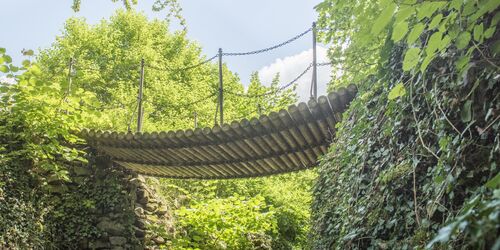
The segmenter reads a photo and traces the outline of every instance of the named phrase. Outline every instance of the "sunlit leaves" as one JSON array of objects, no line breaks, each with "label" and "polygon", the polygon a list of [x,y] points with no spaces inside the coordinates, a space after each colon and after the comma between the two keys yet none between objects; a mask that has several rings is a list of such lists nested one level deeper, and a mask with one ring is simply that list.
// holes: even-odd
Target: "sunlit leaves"
[{"label": "sunlit leaves", "polygon": [[385,6],[382,12],[374,22],[373,27],[372,25],[371,33],[374,35],[378,35],[387,25],[391,19],[394,12],[396,8],[396,4],[391,2]]},{"label": "sunlit leaves", "polygon": [[415,67],[418,63],[420,58],[420,48],[411,48],[406,51],[403,62],[403,70],[405,71],[409,71]]},{"label": "sunlit leaves", "polygon": [[0,72],[7,73],[9,72],[9,69],[7,65],[0,65]]},{"label": "sunlit leaves", "polygon": [[406,94],[406,90],[403,84],[402,83],[398,83],[391,89],[388,95],[388,99],[390,100],[394,100],[405,95]]},{"label": "sunlit leaves", "polygon": [[402,21],[402,22],[397,23],[394,27],[392,35],[392,40],[396,42],[400,41],[405,36],[408,31],[408,24],[406,21]]},{"label": "sunlit leaves", "polygon": [[473,31],[473,35],[474,39],[475,40],[479,42],[481,42],[481,41],[483,37],[483,32],[484,26],[483,28],[483,23],[479,23],[481,24],[475,26]]},{"label": "sunlit leaves", "polygon": [[4,62],[8,63],[12,63],[12,58],[8,55],[3,55],[3,58]]},{"label": "sunlit leaves", "polygon": [[471,34],[469,32],[465,31],[458,35],[455,45],[456,44],[457,49],[463,49],[468,46],[469,43],[471,38]]},{"label": "sunlit leaves", "polygon": [[441,44],[443,34],[440,32],[434,32],[429,39],[426,47],[425,50],[428,55],[430,55],[437,51]]},{"label": "sunlit leaves", "polygon": [[425,26],[425,25],[421,23],[418,23],[414,26],[413,26],[407,38],[407,43],[409,44],[413,44],[420,36],[424,30]]},{"label": "sunlit leaves", "polygon": [[443,17],[443,15],[441,14],[439,14],[435,16],[430,23],[428,27],[429,30],[436,28],[440,23]]},{"label": "sunlit leaves", "polygon": [[446,2],[444,1],[424,1],[419,7],[417,16],[418,20],[422,20],[423,18],[430,17],[439,9],[446,5]]}]

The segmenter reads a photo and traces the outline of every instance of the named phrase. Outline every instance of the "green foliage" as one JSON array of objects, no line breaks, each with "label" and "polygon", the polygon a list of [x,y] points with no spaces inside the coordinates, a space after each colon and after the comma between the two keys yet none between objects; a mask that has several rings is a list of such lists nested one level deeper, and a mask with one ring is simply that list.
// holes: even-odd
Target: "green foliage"
[{"label": "green foliage", "polygon": [[[310,218],[309,206],[312,198],[310,189],[317,174],[313,171],[303,171],[305,172],[287,174],[276,176],[242,180],[198,181],[183,181],[161,180],[161,194],[172,204],[176,204],[178,209],[183,210],[188,209],[192,206],[199,207],[216,202],[225,203],[233,199],[250,199],[257,196],[264,198],[264,206],[274,208],[270,220],[274,221],[275,229],[267,234],[261,236],[270,240],[272,249],[308,249],[308,237]],[[196,235],[206,242],[213,240],[208,235]],[[193,238],[192,231],[186,230],[187,235],[178,235],[182,237]],[[223,213],[217,220],[227,221]],[[250,209],[252,207],[241,207],[241,210]],[[195,210],[200,213],[209,211]],[[249,225],[241,225],[246,227]],[[219,239],[227,241],[223,238]]]},{"label": "green foliage", "polygon": [[[337,133],[337,140],[321,163],[318,181],[314,188],[313,215],[313,248],[318,249],[399,249],[421,248],[438,249],[498,249],[499,214],[497,181],[500,143],[500,120],[498,114],[498,52],[494,47],[499,35],[496,31],[499,1],[384,1],[359,1],[326,0],[317,6],[322,27],[331,29],[322,35],[325,41],[335,41],[329,53],[334,61],[342,57],[337,66],[343,69],[343,74],[334,79],[332,86],[355,82],[359,82],[360,94],[347,111]],[[389,23],[369,21],[385,19],[388,12],[394,12]],[[374,67],[360,67],[367,64]],[[398,5],[394,11],[392,4]]]},{"label": "green foliage", "polygon": [[220,199],[214,199],[201,203],[193,205],[189,208],[183,207],[177,211],[177,217],[179,221],[179,225],[186,230],[186,234],[176,239],[174,243],[177,248],[184,249],[270,249],[271,239],[270,234],[272,234],[276,227],[276,219],[274,216],[273,208],[266,205],[263,197],[259,196],[247,199],[243,197],[233,196],[232,197]]},{"label": "green foliage", "polygon": [[[12,84],[4,82],[0,83],[0,139],[0,210],[0,246],[10,248],[41,248],[50,241],[46,239],[48,232],[44,220],[50,213],[51,199],[45,194],[55,191],[54,184],[69,181],[67,166],[68,162],[79,163],[84,163],[83,152],[76,147],[81,140],[70,132],[81,122],[82,105],[92,99],[93,95],[80,90],[75,91],[75,98],[68,98],[61,92],[59,82],[47,82],[42,80],[42,74],[40,69],[36,64],[26,63],[27,68],[22,67],[23,73],[16,76],[14,72],[7,72],[9,77],[15,79],[16,83]],[[10,64],[10,60],[3,61]],[[9,65],[10,70],[14,67]]]}]

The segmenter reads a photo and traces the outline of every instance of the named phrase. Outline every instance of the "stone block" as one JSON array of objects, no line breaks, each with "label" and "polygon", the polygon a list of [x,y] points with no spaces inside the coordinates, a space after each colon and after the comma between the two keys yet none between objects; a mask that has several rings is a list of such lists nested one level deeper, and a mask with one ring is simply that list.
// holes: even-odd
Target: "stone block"
[{"label": "stone block", "polygon": [[109,242],[110,240],[111,245],[119,246],[123,245],[127,243],[127,239],[125,237],[117,236],[111,236],[113,237],[109,237]]}]

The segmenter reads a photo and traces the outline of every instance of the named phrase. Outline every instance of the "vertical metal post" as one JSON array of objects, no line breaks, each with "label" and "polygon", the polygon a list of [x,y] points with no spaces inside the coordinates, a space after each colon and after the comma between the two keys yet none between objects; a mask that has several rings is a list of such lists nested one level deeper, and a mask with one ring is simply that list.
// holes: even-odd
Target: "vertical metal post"
[{"label": "vertical metal post", "polygon": [[317,99],[317,60],[316,43],[317,37],[316,26],[316,22],[313,22],[312,26],[313,40],[313,63],[312,82],[313,87],[312,94],[312,98]]},{"label": "vertical metal post", "polygon": [[67,95],[69,96],[71,92],[72,78],[73,67],[74,61],[73,57],[71,57],[69,61],[69,65],[68,78],[68,84]]},{"label": "vertical metal post", "polygon": [[259,117],[262,113],[261,105],[259,104],[257,104],[257,109]]},{"label": "vertical metal post", "polygon": [[218,96],[220,116],[220,124],[223,124],[223,81],[222,62],[222,48],[219,48],[218,54],[219,62],[219,96]]},{"label": "vertical metal post", "polygon": [[143,98],[143,94],[144,74],[144,59],[141,59],[140,79],[138,95],[138,111],[137,128],[137,132],[141,132],[142,130],[143,109],[142,104]]},{"label": "vertical metal post", "polygon": [[194,128],[196,129],[198,126],[197,112],[195,110],[194,115]]}]

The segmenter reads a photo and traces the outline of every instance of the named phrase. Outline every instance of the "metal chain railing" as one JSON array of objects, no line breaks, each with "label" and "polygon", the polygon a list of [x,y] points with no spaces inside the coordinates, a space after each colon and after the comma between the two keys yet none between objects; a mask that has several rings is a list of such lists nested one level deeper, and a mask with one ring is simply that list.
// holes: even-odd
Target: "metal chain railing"
[{"label": "metal chain railing", "polygon": [[312,31],[312,28],[310,28],[305,31],[286,41],[276,45],[266,48],[258,50],[246,52],[238,52],[222,53],[223,56],[242,56],[249,55],[258,54],[273,50],[283,46],[292,42],[298,39],[303,36]]},{"label": "metal chain railing", "polygon": [[180,68],[175,68],[161,67],[155,66],[151,64],[145,64],[145,67],[155,70],[164,71],[174,72],[179,71],[184,71],[193,69],[201,66],[207,63],[208,63],[218,57],[218,55],[213,56],[197,64],[192,65]]},{"label": "metal chain railing", "polygon": [[[252,95],[243,93],[238,93],[227,90],[225,90],[225,93],[241,97],[252,98],[256,98],[265,96],[275,94],[289,87],[295,83],[307,73],[313,66],[313,64],[310,64],[305,70],[292,80],[288,83],[280,87],[275,90],[269,91],[265,93]],[[316,66],[322,66],[331,65],[331,62],[325,62],[321,63],[317,63]]]}]

